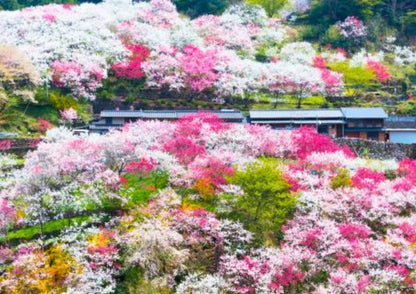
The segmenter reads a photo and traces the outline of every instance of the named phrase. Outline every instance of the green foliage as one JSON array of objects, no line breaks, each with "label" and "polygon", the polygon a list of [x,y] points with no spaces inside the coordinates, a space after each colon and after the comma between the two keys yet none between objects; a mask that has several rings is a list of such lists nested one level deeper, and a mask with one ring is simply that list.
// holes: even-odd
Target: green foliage
[{"label": "green foliage", "polygon": [[213,14],[217,15],[222,13],[228,6],[230,2],[229,0],[212,0],[208,1],[202,0],[174,0],[178,10],[179,11],[186,14],[192,18],[195,18],[201,15],[206,14]]},{"label": "green foliage", "polygon": [[308,108],[317,108],[326,107],[328,103],[325,97],[321,96],[309,96],[311,97],[304,98],[302,102],[303,107]]},{"label": "green foliage", "polygon": [[396,179],[398,175],[397,175],[395,170],[386,170],[384,174],[385,174],[386,179],[391,180],[392,180]]},{"label": "green foliage", "polygon": [[29,136],[29,137],[33,134],[38,132],[38,117],[41,117],[49,121],[54,125],[58,124],[59,118],[59,113],[53,108],[49,106],[40,106],[33,104],[28,103],[27,105],[21,105],[7,109],[2,115],[0,121],[0,130],[8,132],[15,132],[20,134],[24,136]]},{"label": "green foliage", "polygon": [[132,268],[126,268],[119,279],[115,292],[115,294],[167,294],[172,293],[168,288],[161,289],[157,289],[145,280],[142,269],[138,267],[134,267]]},{"label": "green foliage", "polygon": [[321,42],[324,44],[330,44],[334,47],[345,47],[346,45],[345,40],[341,35],[339,29],[334,25],[333,25],[329,27],[322,38]]},{"label": "green foliage", "polygon": [[19,4],[17,0],[1,0],[0,3],[0,10],[15,10],[19,9]]},{"label": "green foliage", "polygon": [[300,34],[300,39],[303,40],[317,40],[322,33],[322,27],[317,25],[305,25],[300,27],[299,26]]},{"label": "green foliage", "polygon": [[381,42],[387,35],[396,35],[396,32],[401,37],[405,39],[413,36],[416,31],[416,1],[406,0],[400,0],[396,1],[388,0],[323,0],[321,1],[312,1],[312,7],[308,17],[308,23],[318,28],[326,28],[338,21],[342,21],[349,16],[356,16],[365,21],[368,28],[369,36],[372,42],[370,45],[374,48],[381,48]]},{"label": "green foliage", "polygon": [[328,63],[328,67],[332,70],[343,74],[344,81],[346,88],[357,89],[368,89],[375,85],[376,83],[375,73],[372,71],[365,68],[359,67],[351,67],[348,62],[341,62],[343,63],[329,64]]},{"label": "green foliage", "polygon": [[269,16],[271,16],[276,15],[281,8],[289,1],[286,0],[248,0],[244,1],[247,2],[249,4],[253,4],[262,6],[265,10]]},{"label": "green foliage", "polygon": [[2,8],[5,10],[15,10],[30,6],[44,5],[52,3],[61,4],[67,3],[76,4],[80,4],[85,2],[89,2],[96,3],[102,2],[102,0],[0,0],[0,8]]},{"label": "green foliage", "polygon": [[147,203],[151,197],[157,190],[165,188],[168,184],[168,178],[169,176],[167,172],[157,170],[147,174],[127,174],[123,177],[126,179],[126,183],[122,189],[120,189],[120,195],[127,199],[126,208],[131,208],[141,204]]},{"label": "green foliage", "polygon": [[414,100],[408,100],[403,102],[398,105],[397,106],[397,114],[402,115],[416,116],[416,100],[412,99]]},{"label": "green foliage", "polygon": [[277,162],[270,159],[265,159],[260,162],[253,163],[247,166],[245,170],[239,170],[228,180],[232,184],[238,185],[244,190],[244,195],[238,198],[234,205],[233,210],[229,217],[239,220],[246,228],[255,233],[258,242],[274,243],[278,237],[281,226],[287,219],[291,213],[296,203],[296,199],[289,190],[291,185],[284,179],[282,172],[278,168]]},{"label": "green foliage", "polygon": [[267,47],[265,46],[260,46],[257,51],[255,55],[256,60],[260,62],[264,62],[268,61],[269,58],[268,57],[266,54],[266,51]]},{"label": "green foliage", "polygon": [[333,190],[344,187],[349,187],[353,184],[352,183],[349,170],[347,169],[340,169],[338,172],[338,173],[331,181],[330,185]]},{"label": "green foliage", "polygon": [[131,102],[138,100],[141,92],[142,93],[144,80],[131,81],[126,79],[118,78],[110,74],[110,75],[107,79],[103,80],[103,87],[97,90],[97,95],[100,99],[104,99],[113,100],[119,97],[126,98]]},{"label": "green foliage", "polygon": [[377,7],[381,4],[383,0],[323,0],[321,1],[314,1],[311,9],[310,18],[310,22],[316,21],[319,23],[333,24],[337,21],[342,20],[349,16],[356,16],[362,19],[368,19],[374,15],[375,9]]},{"label": "green foliage", "polygon": [[[54,113],[54,117],[49,119],[52,123],[57,124],[59,123],[59,117],[60,119],[59,110],[71,108],[75,109],[78,113],[79,117],[83,122],[87,122],[91,120],[91,106],[89,102],[85,100],[77,100],[72,97],[68,95],[64,95],[60,90],[56,89],[46,89],[42,87],[37,90],[35,97],[35,99],[38,103],[34,106],[31,106],[31,108],[36,107],[46,107],[46,109],[50,109],[52,107],[56,110],[51,112]],[[40,117],[46,118],[43,113]]]},{"label": "green foliage", "polygon": [[49,99],[55,109],[60,110],[71,108],[76,109],[74,110],[79,111],[79,105],[75,99],[69,96],[63,95],[56,91],[52,91],[49,95]]},{"label": "green foliage", "polygon": [[410,36],[415,34],[416,32],[416,10],[411,10],[413,11],[409,11],[402,17],[401,18],[402,27],[403,27],[405,33]]},{"label": "green foliage", "polygon": [[[18,240],[24,239],[28,240],[32,239],[40,234],[40,225],[24,228],[9,232],[7,235],[7,241]],[[58,219],[60,220],[55,220],[48,222],[44,224],[43,229],[44,233],[49,234],[60,231],[68,225],[68,219]],[[81,217],[76,217],[71,220],[71,224],[79,224],[87,221],[91,218],[88,216],[79,216]]]}]

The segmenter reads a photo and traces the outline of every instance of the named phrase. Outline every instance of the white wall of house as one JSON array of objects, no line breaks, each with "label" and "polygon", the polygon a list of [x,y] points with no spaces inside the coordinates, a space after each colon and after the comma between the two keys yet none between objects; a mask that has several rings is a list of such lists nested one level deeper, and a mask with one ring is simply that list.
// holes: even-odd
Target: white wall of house
[{"label": "white wall of house", "polygon": [[123,125],[125,122],[124,118],[113,118],[112,121],[113,124],[119,124]]},{"label": "white wall of house", "polygon": [[416,131],[390,131],[390,142],[393,143],[397,143],[412,144],[416,143]]}]

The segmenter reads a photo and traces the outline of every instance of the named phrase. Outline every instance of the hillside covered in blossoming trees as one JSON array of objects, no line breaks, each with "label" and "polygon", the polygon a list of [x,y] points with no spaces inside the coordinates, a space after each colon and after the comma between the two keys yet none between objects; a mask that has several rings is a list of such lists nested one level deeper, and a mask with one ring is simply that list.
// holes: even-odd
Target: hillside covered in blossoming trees
[{"label": "hillside covered in blossoming trees", "polygon": [[31,5],[51,2],[47,0],[0,0],[0,22],[0,135],[15,133],[32,149],[25,154],[13,155],[11,140],[1,140],[0,152],[0,294],[132,294],[136,293],[163,294],[295,294],[416,293],[416,160],[380,160],[357,157],[356,152],[307,127],[290,130],[278,130],[253,124],[227,123],[211,112],[201,111],[182,116],[176,121],[146,120],[128,123],[103,135],[74,132],[73,128],[89,121],[100,106],[158,109],[271,108],[325,108],[348,106],[384,106],[390,114],[415,114],[416,52],[412,35],[415,29],[412,1],[281,0],[215,1],[208,8],[197,1],[156,0],[135,2],[116,0],[95,3]]},{"label": "hillside covered in blossoming trees", "polygon": [[[60,112],[71,109],[77,111],[79,118],[87,122],[91,117],[90,103],[111,102],[115,105],[132,106],[138,109],[235,107],[246,110],[250,107],[325,107],[353,105],[383,105],[392,113],[412,114],[415,110],[413,102],[416,54],[412,47],[400,45],[403,41],[395,39],[393,33],[376,42],[370,34],[375,30],[357,16],[351,15],[328,26],[328,30],[318,42],[312,38],[304,19],[313,14],[314,8],[309,1],[291,0],[271,18],[261,6],[239,3],[229,6],[221,15],[201,15],[192,19],[178,12],[174,4],[168,0],[132,3],[128,1],[112,0],[97,4],[85,3],[80,5],[56,4],[29,7],[14,11],[0,11],[0,70],[3,74],[0,79],[1,114],[0,129],[26,134],[38,132],[38,116],[57,126],[60,122]],[[12,125],[7,118],[15,118],[19,123]]]},{"label": "hillside covered in blossoming trees", "polygon": [[277,132],[268,128],[248,125],[223,123],[215,115],[201,113],[184,117],[176,122],[151,121],[134,123],[105,135],[75,136],[65,128],[50,130],[36,150],[28,154],[23,166],[11,156],[0,156],[2,174],[0,190],[0,293],[367,293],[413,293],[416,285],[416,160],[382,161],[358,158],[348,149],[339,147],[327,137],[308,128]]}]

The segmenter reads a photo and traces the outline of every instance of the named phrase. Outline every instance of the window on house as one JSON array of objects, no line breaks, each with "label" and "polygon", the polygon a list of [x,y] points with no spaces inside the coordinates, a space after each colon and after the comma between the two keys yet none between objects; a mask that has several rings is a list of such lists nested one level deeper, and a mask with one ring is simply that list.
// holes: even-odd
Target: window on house
[{"label": "window on house", "polygon": [[378,141],[379,137],[379,133],[377,132],[368,132],[367,136],[368,140],[371,140]]}]

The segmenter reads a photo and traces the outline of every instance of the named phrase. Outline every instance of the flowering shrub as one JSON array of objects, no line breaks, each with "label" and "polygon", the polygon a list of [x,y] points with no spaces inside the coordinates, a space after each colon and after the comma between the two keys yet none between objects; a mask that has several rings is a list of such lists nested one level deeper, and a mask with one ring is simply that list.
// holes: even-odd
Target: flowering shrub
[{"label": "flowering shrub", "polygon": [[384,181],[386,179],[384,173],[374,171],[369,169],[363,168],[357,170],[355,175],[351,179],[354,186],[358,188],[360,188],[373,189],[377,187],[377,185]]},{"label": "flowering shrub", "polygon": [[52,76],[52,81],[56,87],[63,87],[71,89],[75,96],[93,99],[93,94],[101,85],[102,80],[106,73],[103,69],[96,65],[89,63],[85,63],[81,65],[73,61],[68,62],[59,60],[55,60],[51,66]]},{"label": "flowering shrub", "polygon": [[40,249],[33,246],[20,248],[15,256],[12,264],[7,273],[0,278],[0,288],[2,292],[13,293],[20,293],[27,291],[38,293],[51,293],[61,291],[65,291],[67,283],[70,284],[72,279],[71,274],[75,274],[80,270],[79,266],[73,258],[68,253],[64,251],[59,246],[54,246],[44,252]]},{"label": "flowering shrub", "polygon": [[126,47],[131,53],[131,55],[128,62],[126,63],[121,62],[113,64],[112,67],[117,77],[125,78],[134,80],[144,78],[144,73],[142,70],[141,65],[144,60],[149,57],[150,53],[146,47],[139,44],[127,44]]},{"label": "flowering shrub", "polygon": [[376,77],[378,81],[383,83],[385,82],[389,79],[391,75],[388,71],[386,67],[379,62],[371,60],[370,59],[367,63],[367,67],[373,71],[374,71]]},{"label": "flowering shrub", "polygon": [[366,37],[367,35],[367,29],[363,22],[356,17],[354,16],[349,16],[342,22],[338,22],[336,25],[339,30],[341,35],[346,39],[351,41],[357,44],[361,43]]},{"label": "flowering shrub", "polygon": [[71,107],[72,108],[65,109],[60,111],[60,115],[62,120],[66,122],[72,123],[74,120],[78,119],[78,114],[76,110]]},{"label": "flowering shrub", "polygon": [[297,158],[302,159],[315,152],[324,152],[333,153],[337,151],[342,150],[348,157],[353,157],[352,152],[348,148],[346,149],[341,148],[333,141],[329,137],[318,134],[314,128],[307,127],[303,127],[293,132],[292,138],[293,144],[298,147],[293,155]]},{"label": "flowering shrub", "polygon": [[40,132],[44,132],[51,128],[51,126],[50,122],[44,119],[39,117],[38,119],[38,123],[39,123],[38,129]]},{"label": "flowering shrub", "polygon": [[4,139],[0,140],[0,151],[2,151],[10,149],[13,145],[13,141],[9,139]]},{"label": "flowering shrub", "polygon": [[212,87],[218,76],[214,71],[216,64],[216,56],[217,52],[214,50],[208,50],[204,52],[198,48],[191,45],[187,45],[183,50],[183,55],[180,59],[181,67],[186,75],[185,81],[189,86],[192,90],[200,92],[207,88]]},{"label": "flowering shrub", "polygon": [[155,162],[151,159],[142,158],[140,161],[132,162],[128,163],[125,167],[126,172],[131,173],[148,173],[152,171],[155,167]]}]

